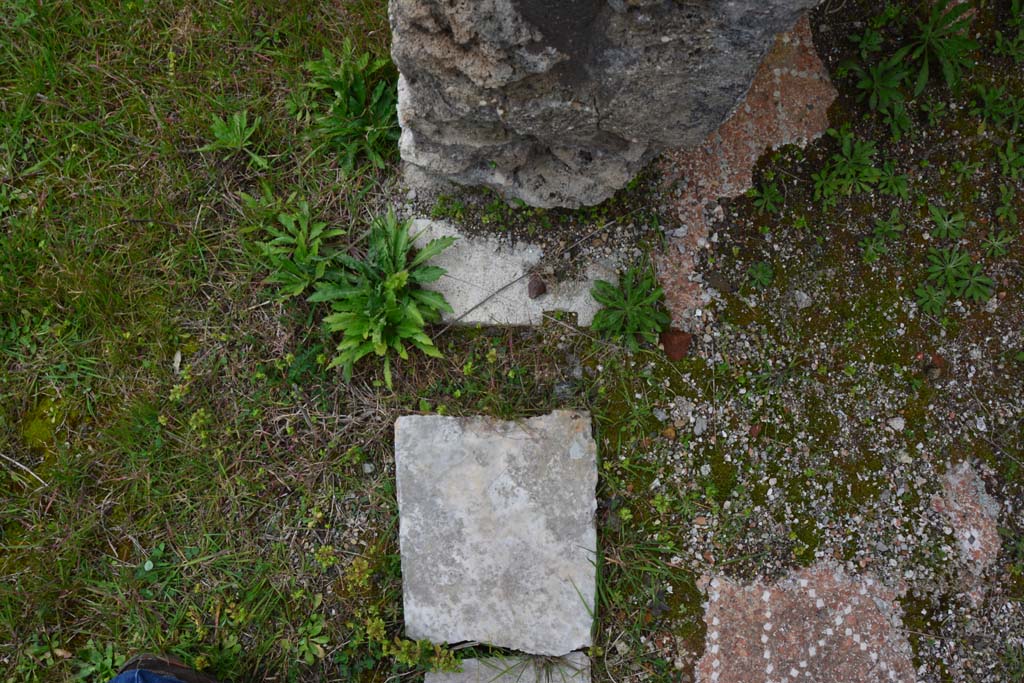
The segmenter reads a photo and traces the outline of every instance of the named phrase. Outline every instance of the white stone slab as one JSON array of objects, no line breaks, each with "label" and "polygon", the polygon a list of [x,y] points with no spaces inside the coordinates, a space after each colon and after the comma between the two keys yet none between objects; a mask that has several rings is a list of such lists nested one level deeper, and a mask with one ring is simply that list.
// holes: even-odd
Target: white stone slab
[{"label": "white stone slab", "polygon": [[547,293],[533,300],[528,297],[528,275],[541,260],[544,254],[540,245],[520,242],[513,246],[494,238],[464,235],[448,222],[415,219],[409,231],[417,237],[415,244],[422,246],[432,239],[454,235],[458,240],[430,263],[447,269],[447,274],[427,287],[444,294],[455,313],[445,315],[445,321],[457,320],[461,324],[486,324],[520,326],[539,325],[545,312],[563,311],[576,313],[579,326],[589,326],[600,306],[589,294],[597,278],[617,283],[616,267],[612,261],[592,263],[585,270],[585,279],[549,283]]},{"label": "white stone slab", "polygon": [[535,658],[513,657],[491,658],[481,660],[471,659],[462,661],[462,671],[458,673],[426,673],[425,683],[591,683],[590,661],[583,653],[575,652],[560,658]]},{"label": "white stone slab", "polygon": [[402,416],[395,423],[395,450],[406,634],[411,638],[451,643],[474,641],[534,654],[559,656],[590,645],[596,583],[596,450],[589,413],[558,411],[544,416],[516,421],[434,416]]}]

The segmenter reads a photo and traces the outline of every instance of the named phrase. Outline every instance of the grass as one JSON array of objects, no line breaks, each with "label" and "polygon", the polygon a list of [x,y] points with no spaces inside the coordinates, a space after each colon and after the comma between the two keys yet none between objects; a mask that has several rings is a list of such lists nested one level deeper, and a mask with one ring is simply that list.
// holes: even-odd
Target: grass
[{"label": "grass", "polygon": [[[309,224],[326,223],[332,247],[346,250],[364,241],[370,218],[384,213],[394,192],[394,166],[351,173],[292,106],[326,47],[338,54],[346,38],[376,58],[388,55],[385,3],[376,0],[318,3],[109,4],[8,2],[0,15],[0,391],[0,681],[102,680],[121,658],[140,650],[166,651],[229,680],[386,680],[447,662],[447,653],[401,639],[401,592],[390,434],[396,416],[412,412],[516,418],[571,406],[593,411],[599,444],[599,594],[594,654],[597,680],[677,680],[672,659],[652,642],[701,653],[704,637],[698,574],[715,568],[749,578],[763,568],[808,564],[826,550],[850,560],[867,552],[853,530],[842,548],[819,547],[832,517],[876,513],[884,461],[870,450],[872,421],[841,425],[834,406],[853,414],[876,394],[900,402],[907,417],[907,443],[925,442],[949,458],[952,447],[927,409],[937,394],[910,354],[938,339],[986,338],[985,293],[955,311],[945,298],[929,317],[885,319],[880,311],[915,303],[914,288],[927,282],[929,206],[948,208],[944,249],[963,249],[987,275],[967,271],[957,282],[991,276],[993,292],[1008,292],[999,316],[1018,303],[1022,242],[1009,217],[1024,210],[1015,146],[964,118],[979,71],[964,71],[964,96],[937,91],[928,113],[946,110],[938,133],[925,126],[924,104],[908,100],[915,124],[899,143],[846,83],[835,133],[795,159],[791,149],[767,160],[761,194],[733,205],[713,266],[745,286],[711,307],[728,335],[756,330],[754,350],[719,349],[672,365],[648,346],[632,354],[554,316],[540,330],[450,329],[434,339],[445,356],[395,364],[392,389],[374,365],[358,364],[349,384],[327,366],[334,344],[316,310],[296,297],[282,302],[258,244],[279,215],[307,201]],[[480,214],[480,221],[524,235],[565,224],[570,214],[447,199],[436,210],[447,218]],[[986,438],[958,445],[990,463],[1006,491],[1019,491],[1021,474],[1003,454],[1021,453],[1013,414]],[[742,434],[747,453],[657,417],[678,395],[703,406],[739,405],[732,417],[712,417],[709,433]],[[827,271],[833,283],[810,323],[795,319],[785,295]],[[245,111],[251,132],[239,155],[212,150],[211,122]],[[1006,373],[980,398],[1008,402],[1019,393],[1023,349],[1006,334]],[[659,219],[621,199],[571,215],[586,225]],[[954,160],[977,177],[959,183],[946,168]],[[806,495],[828,490],[828,514]],[[1003,184],[1006,191],[973,197],[974,188]],[[868,265],[858,242],[877,237]],[[785,202],[768,188],[787,176]],[[834,446],[853,439],[850,457],[835,456]],[[800,262],[773,245],[799,244]],[[810,445],[796,454],[786,446],[797,437]],[[820,200],[813,199],[813,173],[821,178]],[[905,338],[887,334],[905,324]],[[832,356],[814,355],[827,342]]]},{"label": "grass", "polygon": [[[200,11],[190,6],[55,2],[10,4],[0,11],[0,139],[0,194],[5,198],[0,213],[0,451],[10,460],[0,472],[4,511],[0,537],[0,680],[62,680],[102,660],[109,646],[117,657],[139,649],[171,651],[224,675],[286,677],[309,668],[300,652],[312,635],[306,619],[316,601],[343,572],[321,572],[314,553],[334,540],[341,568],[360,555],[389,556],[393,485],[336,454],[351,447],[343,420],[377,423],[380,414],[352,415],[311,350],[323,346],[301,306],[286,311],[273,302],[246,231],[254,217],[241,205],[242,192],[260,196],[260,182],[281,198],[294,191],[311,198],[315,215],[345,227],[364,218],[384,196],[384,174],[345,175],[330,154],[310,157],[302,128],[285,112],[285,96],[303,82],[303,64],[349,36],[374,53],[386,55],[387,35],[383,3],[212,4]],[[246,141],[270,162],[267,170],[199,149],[211,142],[209,123],[244,109],[259,124]],[[373,596],[391,628],[395,624],[394,566],[382,561]],[[348,513],[363,521],[352,529],[333,526]],[[330,644],[338,646],[343,631],[328,627]],[[384,470],[379,449],[364,456]],[[312,340],[295,334],[312,328]]]}]

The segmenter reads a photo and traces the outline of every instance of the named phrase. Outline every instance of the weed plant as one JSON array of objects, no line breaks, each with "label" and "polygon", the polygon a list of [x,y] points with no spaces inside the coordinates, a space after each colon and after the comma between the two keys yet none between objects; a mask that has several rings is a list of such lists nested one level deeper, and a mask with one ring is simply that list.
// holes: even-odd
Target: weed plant
[{"label": "weed plant", "polygon": [[651,263],[645,260],[629,267],[622,275],[618,285],[602,280],[596,281],[590,295],[603,306],[595,315],[592,325],[593,330],[604,337],[622,341],[630,350],[637,351],[641,342],[657,344],[659,334],[668,326],[670,319],[663,307],[664,292],[659,285]]}]

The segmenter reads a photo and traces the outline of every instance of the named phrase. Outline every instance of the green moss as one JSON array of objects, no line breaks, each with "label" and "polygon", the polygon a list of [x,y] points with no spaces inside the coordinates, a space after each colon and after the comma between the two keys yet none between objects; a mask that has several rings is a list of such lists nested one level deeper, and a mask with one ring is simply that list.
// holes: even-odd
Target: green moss
[{"label": "green moss", "polygon": [[22,421],[21,434],[26,446],[31,450],[39,454],[51,453],[57,446],[57,431],[70,416],[66,402],[47,397],[42,399],[33,410],[28,413]]},{"label": "green moss", "polygon": [[[948,596],[941,596],[936,600],[931,600],[926,597],[920,597],[909,592],[898,600],[903,611],[902,622],[914,654],[913,661],[915,667],[920,667],[923,663],[920,655],[921,645],[928,640],[932,645],[936,640],[928,634],[935,632],[937,625],[932,615],[942,614],[943,609],[942,605],[948,601]],[[937,667],[941,680],[945,683],[954,680],[943,661],[929,661],[929,667]]]}]

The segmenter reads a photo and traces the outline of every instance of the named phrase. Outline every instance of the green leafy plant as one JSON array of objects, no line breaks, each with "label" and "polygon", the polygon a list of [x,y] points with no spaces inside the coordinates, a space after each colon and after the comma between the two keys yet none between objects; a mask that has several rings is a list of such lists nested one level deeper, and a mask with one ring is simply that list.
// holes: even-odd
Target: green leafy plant
[{"label": "green leafy plant", "polygon": [[821,171],[812,175],[814,186],[814,198],[824,200],[826,206],[833,204],[838,194],[848,195],[868,190],[879,181],[882,175],[880,170],[872,165],[876,149],[874,142],[856,139],[848,125],[844,125],[840,130],[829,129],[828,134],[839,142],[840,151],[832,156]]},{"label": "green leafy plant", "polygon": [[1008,32],[1004,34],[1000,29],[995,32],[995,54],[1012,59],[1017,64],[1024,62],[1024,0],[1012,0],[1010,10],[1010,17],[1005,27]]},{"label": "green leafy plant", "polygon": [[873,29],[880,29],[888,27],[892,27],[895,29],[901,29],[906,23],[908,19],[907,9],[902,3],[894,2],[886,2],[881,12],[870,19],[869,24]]},{"label": "green leafy plant", "polygon": [[60,640],[55,636],[37,633],[32,635],[32,639],[20,652],[16,652],[13,658],[13,662],[8,662],[8,673],[6,678],[0,679],[8,683],[36,683],[53,678],[52,671],[48,671],[57,665],[62,659],[70,654],[60,646]]},{"label": "green leafy plant", "polygon": [[927,257],[929,264],[927,268],[928,278],[952,290],[963,277],[967,268],[971,264],[970,258],[966,253],[955,247],[940,249],[934,247],[929,250]]},{"label": "green leafy plant", "polygon": [[864,238],[858,243],[863,252],[863,261],[868,264],[876,262],[883,255],[889,251],[885,240],[877,236],[873,235]]},{"label": "green leafy plant", "polygon": [[[299,659],[309,665],[323,659],[326,655],[325,647],[329,642],[329,636],[326,632],[326,618],[321,614],[313,612],[309,614],[298,630],[296,637],[295,649]],[[314,609],[318,608],[320,600],[318,594]]]},{"label": "green leafy plant", "polygon": [[963,296],[976,302],[984,302],[991,298],[994,285],[992,279],[985,275],[980,264],[971,264],[957,283],[956,292],[958,296]]},{"label": "green leafy plant", "polygon": [[93,639],[89,639],[84,648],[77,656],[75,662],[76,667],[75,678],[79,680],[85,680],[91,683],[104,683],[114,677],[125,662],[125,656],[114,652],[113,645],[109,643],[105,645],[98,645]]},{"label": "green leafy plant", "polygon": [[893,240],[898,238],[906,228],[900,221],[901,217],[901,211],[897,208],[892,208],[888,219],[880,218],[876,220],[874,228],[874,235],[887,240]]},{"label": "green leafy plant", "polygon": [[956,3],[952,0],[939,0],[929,4],[929,14],[927,20],[917,20],[917,30],[910,42],[895,53],[891,59],[898,61],[910,60],[916,64],[918,69],[914,91],[915,97],[924,90],[932,71],[940,71],[947,86],[952,87],[959,83],[963,69],[972,65],[968,55],[978,47],[976,42],[967,37],[971,20],[965,15],[971,10],[971,3]]},{"label": "green leafy plant", "polygon": [[391,355],[396,354],[403,360],[408,358],[407,344],[434,358],[441,355],[424,329],[426,324],[438,322],[442,311],[451,312],[451,307],[441,294],[422,288],[426,284],[437,281],[446,271],[442,268],[428,264],[429,260],[442,252],[454,242],[454,237],[435,238],[416,253],[413,246],[416,237],[409,234],[409,221],[399,221],[393,210],[371,222],[366,257],[361,260],[345,254],[336,254],[340,268],[328,270],[323,281],[316,283],[316,291],[307,299],[312,302],[329,302],[333,313],[324,320],[328,332],[343,334],[330,367],[342,366],[346,380],[351,379],[354,364],[372,353],[383,359],[385,384],[392,387]]},{"label": "green leafy plant", "polygon": [[928,125],[932,127],[937,125],[949,114],[949,109],[947,104],[944,100],[935,99],[929,97],[918,107],[926,114]]},{"label": "green leafy plant", "polygon": [[455,198],[450,195],[440,195],[431,211],[431,217],[435,219],[449,219],[457,221],[462,221],[465,215],[466,206],[464,202]]},{"label": "green leafy plant", "polygon": [[1017,213],[1014,207],[1014,201],[1015,191],[1013,187],[1006,185],[999,185],[1000,195],[1000,202],[995,211],[997,221],[1001,223],[1014,224],[1017,222]]},{"label": "green leafy plant", "polygon": [[879,176],[878,185],[879,191],[886,195],[897,196],[905,200],[909,198],[909,186],[908,177],[904,174],[900,174],[896,173],[895,164],[892,160],[887,160],[883,165]]},{"label": "green leafy plant", "polygon": [[982,243],[982,247],[986,255],[991,258],[1005,256],[1009,253],[1009,247],[1012,242],[1012,238],[1006,230],[1001,230],[997,232],[993,229]]},{"label": "green leafy plant", "polygon": [[973,116],[981,116],[985,121],[1000,125],[1005,121],[1008,115],[1008,108],[1005,89],[997,86],[989,87],[983,84],[977,84],[973,90],[977,97],[977,102],[970,111]]},{"label": "green leafy plant", "polygon": [[888,219],[881,218],[876,221],[871,235],[863,239],[860,244],[863,250],[863,258],[866,263],[871,263],[878,260],[882,255],[888,252],[888,242],[897,239],[901,233],[905,230],[905,226],[900,222],[900,212],[899,208],[893,208]]},{"label": "green leafy plant", "polygon": [[942,249],[931,248],[927,255],[929,265],[927,269],[928,278],[957,296],[962,296],[975,301],[985,301],[991,297],[994,282],[984,274],[980,265],[974,264],[966,253],[954,247]]},{"label": "green leafy plant", "polygon": [[890,128],[890,132],[893,140],[898,141],[912,129],[912,121],[903,103],[897,102],[883,112],[883,122],[887,124]]},{"label": "green leafy plant", "polygon": [[420,671],[453,672],[459,671],[460,663],[447,647],[434,644],[427,640],[414,641],[397,637],[389,637],[383,620],[380,616],[378,607],[374,606],[358,612],[355,619],[345,623],[349,637],[335,652],[334,661],[345,680],[362,680],[360,673],[371,671],[390,658],[390,668],[393,673],[414,670]]},{"label": "green leafy plant", "polygon": [[664,293],[658,282],[652,266],[646,259],[628,268],[623,274],[617,286],[604,280],[597,280],[591,290],[591,296],[603,306],[595,315],[591,326],[594,331],[608,338],[621,339],[631,350],[638,351],[640,342],[657,343],[659,334],[669,325],[670,319],[663,306]]},{"label": "green leafy plant", "polygon": [[259,169],[265,169],[269,167],[269,160],[255,153],[250,146],[251,140],[262,119],[257,116],[249,125],[247,109],[234,113],[226,120],[214,114],[211,130],[214,140],[197,150],[201,152],[218,151],[226,151],[229,157],[242,152],[248,155],[251,163]]},{"label": "green leafy plant", "polygon": [[1006,146],[997,150],[998,160],[999,158],[1002,174],[1015,181],[1024,177],[1024,150],[1017,150],[1015,140],[1011,138],[1007,142]]},{"label": "green leafy plant", "polygon": [[781,208],[783,198],[774,182],[767,182],[756,188],[752,188],[748,194],[754,198],[754,206],[758,209],[760,213],[777,213]]},{"label": "green leafy plant", "polygon": [[959,160],[955,160],[952,165],[953,169],[956,174],[958,181],[965,182],[971,178],[981,169],[982,165],[980,162],[974,162]]},{"label": "green leafy plant", "polygon": [[870,111],[890,111],[895,105],[902,104],[904,97],[900,86],[910,72],[905,68],[903,59],[890,58],[865,67],[855,63],[851,69],[858,78],[855,86],[861,91],[858,95],[858,101],[867,100]]},{"label": "green leafy plant", "polygon": [[929,213],[935,226],[931,233],[941,239],[958,239],[963,235],[966,224],[966,220],[963,212],[952,213],[939,206],[928,204]]},{"label": "green leafy plant", "polygon": [[325,48],[320,60],[308,62],[305,67],[311,74],[306,96],[294,99],[290,105],[294,116],[308,118],[311,123],[310,137],[315,140],[314,152],[328,148],[339,152],[342,169],[351,172],[356,168],[357,161],[364,158],[374,167],[383,168],[396,153],[399,130],[397,122],[397,73],[389,59],[374,59],[367,53],[358,53],[347,38],[338,57]]},{"label": "green leafy plant", "polygon": [[866,27],[863,33],[850,35],[850,40],[857,46],[859,56],[862,61],[866,61],[872,53],[880,51],[882,47],[882,36],[880,32],[871,27]]},{"label": "green leafy plant", "polygon": [[770,264],[762,261],[763,262],[756,262],[749,267],[747,271],[747,275],[751,283],[755,288],[764,289],[771,285],[774,279],[774,270]]},{"label": "green leafy plant", "polygon": [[931,315],[937,315],[941,314],[949,295],[948,289],[940,288],[936,288],[927,283],[923,283],[915,289],[918,307],[924,312]]},{"label": "green leafy plant", "polygon": [[1024,96],[1015,97],[1009,96],[1007,100],[1005,126],[1013,133],[1017,133],[1024,125]]},{"label": "green leafy plant", "polygon": [[344,229],[328,229],[326,222],[312,220],[308,203],[302,199],[297,205],[298,210],[292,213],[280,213],[277,217],[278,227],[268,225],[265,229],[273,239],[256,243],[271,272],[266,282],[279,285],[281,299],[303,295],[317,282],[322,279],[333,260],[333,254],[328,252],[322,253],[325,241],[346,234]]},{"label": "green leafy plant", "polygon": [[982,117],[985,121],[997,126],[1003,126],[1014,133],[1024,124],[1024,97],[1017,97],[998,86],[988,87],[983,84],[975,86],[974,91],[977,96],[977,102],[971,110],[972,115]]},{"label": "green leafy plant", "polygon": [[995,54],[1011,59],[1017,64],[1024,63],[1024,29],[1019,29],[1015,32],[1008,32],[1004,34],[1002,31],[996,31],[994,49]]}]

